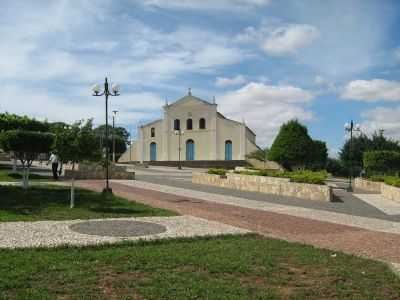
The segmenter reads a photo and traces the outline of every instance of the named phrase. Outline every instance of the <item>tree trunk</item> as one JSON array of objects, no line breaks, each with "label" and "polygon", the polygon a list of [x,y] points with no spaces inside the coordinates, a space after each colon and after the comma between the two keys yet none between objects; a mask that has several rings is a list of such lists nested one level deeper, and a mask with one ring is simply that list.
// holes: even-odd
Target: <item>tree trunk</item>
[{"label": "tree trunk", "polygon": [[75,192],[75,178],[74,180],[75,174],[75,163],[73,163],[72,166],[72,173],[71,184],[70,207],[71,209],[74,208]]}]

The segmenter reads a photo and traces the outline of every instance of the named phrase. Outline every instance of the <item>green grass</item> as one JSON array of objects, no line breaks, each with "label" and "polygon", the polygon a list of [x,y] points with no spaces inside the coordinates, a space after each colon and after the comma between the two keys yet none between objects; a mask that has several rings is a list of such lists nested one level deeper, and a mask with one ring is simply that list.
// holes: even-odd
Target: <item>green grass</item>
[{"label": "green grass", "polygon": [[[6,169],[0,169],[0,181],[7,182],[12,182],[21,181],[22,179],[22,174],[19,172],[14,173],[10,170]],[[41,175],[35,174],[30,174],[29,176],[29,180],[35,180],[33,181],[40,180],[46,180],[46,181],[54,179],[50,176]]]},{"label": "green grass", "polygon": [[375,299],[396,300],[400,299],[400,280],[383,263],[359,258],[339,253],[333,258],[330,251],[318,249],[307,246],[252,235],[211,238],[173,240],[83,248],[0,250],[0,299],[202,299],[329,299]]},{"label": "green grass", "polygon": [[69,188],[46,186],[34,186],[25,191],[21,187],[11,186],[0,186],[0,221],[26,221],[49,220],[84,219],[95,218],[118,217],[127,217],[132,216],[136,217],[149,216],[164,216],[177,215],[172,212],[161,209],[153,208],[143,204],[132,202],[122,198],[111,195],[105,195],[91,191],[82,189],[76,189],[75,208],[69,209],[70,193]]}]

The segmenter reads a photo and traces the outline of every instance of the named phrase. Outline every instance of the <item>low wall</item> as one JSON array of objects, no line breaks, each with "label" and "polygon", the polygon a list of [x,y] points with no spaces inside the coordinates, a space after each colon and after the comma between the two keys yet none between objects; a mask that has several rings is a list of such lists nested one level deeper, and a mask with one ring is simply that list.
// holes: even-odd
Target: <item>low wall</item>
[{"label": "low wall", "polygon": [[360,178],[356,178],[354,182],[354,186],[357,188],[373,192],[381,193],[381,186],[384,184],[380,182],[376,182]]},{"label": "low wall", "polygon": [[[65,172],[64,177],[68,179],[72,179],[73,174],[75,179],[105,179],[105,170],[102,165],[88,164],[79,164],[77,166],[74,175],[70,165],[65,167]],[[127,172],[125,167],[117,166],[111,164],[109,170],[109,179],[130,180],[135,180],[135,172]]]},{"label": "low wall", "polygon": [[400,202],[400,188],[393,186],[385,184],[382,184],[381,189],[381,193],[384,198],[388,199],[393,201]]},{"label": "low wall", "polygon": [[[185,167],[194,168],[221,168],[232,169],[236,167],[237,166],[248,166],[248,163],[244,160],[200,160],[186,161],[186,160],[180,162],[181,166]],[[145,161],[146,164],[153,166],[165,166],[176,167],[179,165],[179,161]]]},{"label": "low wall", "polygon": [[218,175],[204,173],[194,172],[192,176],[192,181],[193,183],[210,185],[247,191],[259,192],[274,195],[295,197],[304,199],[324,201],[331,201],[332,197],[332,191],[330,186],[290,182],[289,178],[283,178],[234,174],[227,174],[225,178]]}]

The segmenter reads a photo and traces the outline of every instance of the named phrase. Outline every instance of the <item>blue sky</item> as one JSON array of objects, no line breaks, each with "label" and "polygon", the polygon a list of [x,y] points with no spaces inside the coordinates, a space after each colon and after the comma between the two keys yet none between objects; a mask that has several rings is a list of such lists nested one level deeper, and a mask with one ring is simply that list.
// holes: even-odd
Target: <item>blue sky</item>
[{"label": "blue sky", "polygon": [[194,95],[209,101],[215,96],[220,112],[239,121],[243,120],[256,132],[259,145],[270,145],[281,124],[295,117],[307,125],[312,137],[326,141],[333,155],[345,141],[343,124],[353,119],[362,125],[362,130],[368,134],[382,128],[388,136],[400,139],[400,0],[370,0],[303,0],[135,0],[27,1],[3,1],[0,13],[0,77],[2,84],[0,111],[29,115],[41,119],[72,122],[79,119],[93,117],[96,124],[102,122],[104,106],[102,99],[91,97],[90,86],[107,76],[121,85],[121,96],[111,99],[111,108],[119,110],[118,123],[131,129],[137,125],[161,116],[161,107],[167,98],[170,103],[186,94],[190,86]]}]

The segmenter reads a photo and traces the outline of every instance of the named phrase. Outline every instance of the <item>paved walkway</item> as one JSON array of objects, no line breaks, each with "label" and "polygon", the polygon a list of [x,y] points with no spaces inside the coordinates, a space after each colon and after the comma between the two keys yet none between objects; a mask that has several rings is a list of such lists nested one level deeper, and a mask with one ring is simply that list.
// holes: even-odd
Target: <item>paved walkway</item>
[{"label": "paved walkway", "polygon": [[[147,240],[180,237],[209,236],[225,234],[242,234],[249,231],[218,222],[202,219],[191,216],[178,216],[174,217],[151,217],[129,218],[82,220],[54,221],[18,222],[0,222],[0,248],[52,247],[66,245],[73,245],[77,246],[113,243],[143,239]],[[88,234],[79,233],[82,229],[70,227],[79,224],[86,225],[91,222],[94,223],[99,221],[114,222],[113,226],[117,226],[123,221],[133,221],[142,223],[138,225],[143,226],[143,222],[160,225],[164,229],[158,233],[141,236],[111,236],[118,231],[122,232],[126,235],[126,223],[123,228],[112,228],[113,232],[110,232],[109,224],[103,227],[107,229],[107,236],[101,236],[105,233],[99,231],[99,226],[84,226],[83,228]],[[145,232],[147,228],[140,228],[133,234],[137,235],[138,231]]]},{"label": "paved walkway", "polygon": [[[301,215],[305,209],[284,206],[280,207],[266,203],[264,207],[249,207],[239,206],[239,200],[228,196],[204,194],[201,197],[189,190],[183,191],[177,190],[173,187],[152,185],[148,183],[135,181],[121,183],[111,182],[114,193],[126,198],[158,207],[174,210],[182,214],[190,215],[220,222],[260,233],[269,236],[309,244],[316,246],[381,260],[389,262],[400,263],[400,228],[398,223],[366,218],[361,220],[353,219],[350,215],[339,216],[340,222],[351,222],[352,226],[340,224],[331,218],[328,223],[324,218],[330,218],[334,215],[321,211],[316,211],[307,216]],[[104,181],[79,181],[78,185],[100,191],[104,186]],[[259,201],[244,200],[255,205],[261,205]]]},{"label": "paved walkway", "polygon": [[[181,173],[176,170],[165,171],[154,175],[155,170],[149,169],[147,170],[139,170],[137,174],[137,180],[160,185],[164,185],[177,188],[181,188],[195,191],[204,192],[226,196],[231,196],[275,204],[282,204],[290,206],[303,208],[316,209],[321,211],[334,212],[364,217],[400,222],[400,214],[392,215],[387,214],[373,205],[364,201],[350,193],[342,189],[334,189],[335,202],[313,201],[291,197],[279,196],[247,191],[243,191],[206,185],[192,184],[190,172]],[[366,193],[363,191],[355,191],[358,193]]]}]

